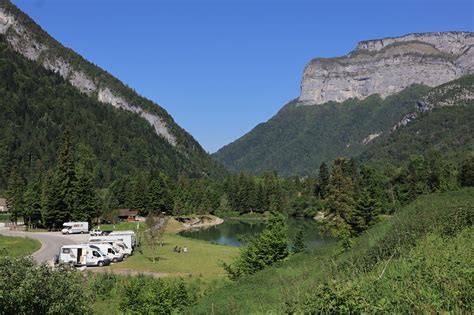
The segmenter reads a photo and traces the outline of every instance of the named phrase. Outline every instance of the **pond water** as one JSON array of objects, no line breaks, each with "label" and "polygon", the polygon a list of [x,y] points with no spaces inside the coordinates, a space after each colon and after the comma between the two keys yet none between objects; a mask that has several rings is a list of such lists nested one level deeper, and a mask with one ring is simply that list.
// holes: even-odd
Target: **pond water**
[{"label": "pond water", "polygon": [[[241,245],[241,240],[246,237],[254,236],[260,233],[265,227],[265,221],[261,220],[251,220],[225,219],[224,223],[215,226],[184,231],[179,234],[183,236],[206,241],[217,244],[235,246],[237,247]],[[332,238],[322,235],[319,230],[317,222],[311,219],[289,218],[287,222],[289,229],[289,233],[290,243],[294,239],[295,233],[301,226],[304,232],[306,244],[309,249],[320,247],[328,243],[333,242]]]}]

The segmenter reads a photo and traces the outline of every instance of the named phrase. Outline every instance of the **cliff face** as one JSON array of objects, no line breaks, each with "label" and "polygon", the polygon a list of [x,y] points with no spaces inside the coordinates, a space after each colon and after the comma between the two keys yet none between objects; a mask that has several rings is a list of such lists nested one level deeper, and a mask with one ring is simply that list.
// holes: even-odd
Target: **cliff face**
[{"label": "cliff face", "polygon": [[356,98],[363,99],[372,94],[380,94],[381,98],[396,93],[413,84],[421,84],[434,87],[474,72],[474,32],[443,32],[439,33],[410,34],[400,37],[366,41],[360,42],[354,51],[343,57],[331,58],[318,58],[313,60],[305,67],[301,87],[301,94],[299,98],[299,105],[309,105],[322,104],[329,101],[341,102],[350,98]]},{"label": "cliff face", "polygon": [[80,91],[90,96],[95,97],[101,102],[135,113],[148,121],[158,135],[162,137],[169,143],[174,146],[178,144],[176,135],[171,125],[173,123],[171,117],[162,109],[151,102],[140,97],[131,90],[109,74],[88,62],[53,39],[28,17],[7,1],[3,0],[0,3],[0,32],[6,39],[13,49],[29,59],[40,63],[46,68],[58,73]]}]

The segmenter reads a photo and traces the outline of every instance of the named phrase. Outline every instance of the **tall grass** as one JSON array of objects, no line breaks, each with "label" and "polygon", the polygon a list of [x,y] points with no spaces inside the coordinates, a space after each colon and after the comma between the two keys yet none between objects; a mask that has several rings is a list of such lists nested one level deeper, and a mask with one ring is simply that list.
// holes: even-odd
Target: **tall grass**
[{"label": "tall grass", "polygon": [[422,197],[403,209],[392,217],[382,221],[357,239],[351,250],[343,252],[337,244],[308,254],[297,255],[278,265],[215,290],[200,301],[198,305],[188,311],[194,314],[303,313],[336,312],[438,312],[449,311],[472,312],[474,270],[472,266],[474,202],[474,188],[452,192],[440,193]]}]

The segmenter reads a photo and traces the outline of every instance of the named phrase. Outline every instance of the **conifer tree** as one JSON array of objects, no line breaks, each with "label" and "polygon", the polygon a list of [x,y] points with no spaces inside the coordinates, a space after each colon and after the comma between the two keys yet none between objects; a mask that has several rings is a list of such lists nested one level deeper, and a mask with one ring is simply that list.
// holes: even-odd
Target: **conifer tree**
[{"label": "conifer tree", "polygon": [[77,195],[76,190],[75,192],[77,179],[76,174],[75,158],[70,133],[67,129],[64,134],[62,146],[60,150],[55,174],[52,179],[56,182],[51,184],[57,189],[58,195],[56,198],[58,202],[56,211],[60,211],[64,212],[63,218],[69,222],[75,212],[74,208],[76,204],[75,199]]},{"label": "conifer tree", "polygon": [[24,184],[20,176],[16,167],[13,167],[10,173],[8,184],[8,188],[6,192],[6,198],[7,206],[11,214],[11,221],[16,222],[18,218],[22,217],[23,213],[23,194]]},{"label": "conifer tree", "polygon": [[351,230],[350,221],[351,221],[355,204],[354,199],[354,189],[351,177],[345,175],[344,170],[346,166],[347,160],[343,158],[339,158],[334,161],[334,165],[332,171],[329,181],[325,209],[327,220],[325,223],[325,227],[335,236],[344,237],[351,235]]},{"label": "conifer tree", "polygon": [[99,217],[99,207],[100,201],[95,189],[94,181],[91,173],[85,170],[85,166],[81,164],[77,169],[77,180],[75,184],[74,212],[72,214],[72,221],[83,221],[92,222],[93,219]]},{"label": "conifer tree", "polygon": [[304,240],[304,232],[302,228],[299,228],[296,233],[295,236],[293,247],[293,252],[296,253],[305,252],[306,250],[306,244]]},{"label": "conifer tree", "polygon": [[270,219],[266,227],[259,236],[253,239],[245,246],[241,248],[240,256],[237,259],[233,264],[228,264],[224,263],[224,268],[231,279],[236,279],[244,275],[252,274],[286,258],[289,254],[288,249],[288,231],[284,216],[275,212]]},{"label": "conifer tree", "polygon": [[320,164],[319,170],[318,181],[319,195],[321,199],[324,199],[326,196],[329,183],[329,178],[330,176],[328,168],[326,163],[324,162]]},{"label": "conifer tree", "polygon": [[473,187],[474,185],[474,154],[469,154],[471,155],[467,156],[461,165],[459,179],[460,185],[464,187]]},{"label": "conifer tree", "polygon": [[51,169],[47,173],[42,185],[41,202],[42,221],[44,226],[50,229],[57,229],[61,227],[63,223],[68,221],[70,216],[64,209],[64,203],[61,197],[61,191],[60,182],[57,177],[57,172]]}]

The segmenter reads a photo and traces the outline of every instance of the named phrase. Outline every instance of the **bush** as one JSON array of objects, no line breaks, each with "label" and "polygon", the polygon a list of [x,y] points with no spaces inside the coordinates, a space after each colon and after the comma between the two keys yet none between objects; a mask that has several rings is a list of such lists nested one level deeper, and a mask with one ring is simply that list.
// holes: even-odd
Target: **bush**
[{"label": "bush", "polygon": [[72,269],[66,268],[62,268],[55,270],[45,264],[38,265],[29,258],[14,259],[7,257],[0,257],[0,314],[84,314],[91,313],[90,305],[92,300],[84,288],[82,275]]},{"label": "bush", "polygon": [[119,308],[124,312],[130,314],[169,314],[179,312],[192,303],[193,299],[185,285],[182,281],[174,282],[168,282],[158,279],[148,278],[141,275],[136,277],[131,277],[125,285],[123,289],[123,298]]}]

